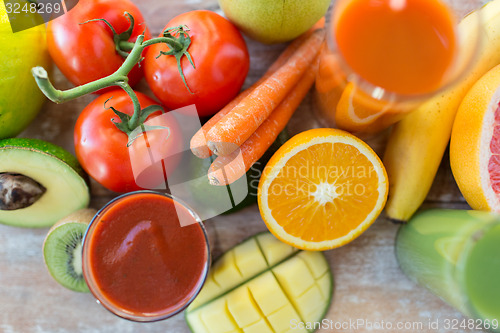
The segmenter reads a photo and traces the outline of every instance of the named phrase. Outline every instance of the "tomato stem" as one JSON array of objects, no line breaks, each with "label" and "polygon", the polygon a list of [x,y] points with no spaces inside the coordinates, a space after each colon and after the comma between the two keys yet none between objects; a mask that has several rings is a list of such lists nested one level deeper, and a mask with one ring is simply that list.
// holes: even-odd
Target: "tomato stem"
[{"label": "tomato stem", "polygon": [[[131,89],[128,83],[128,74],[135,64],[140,61],[143,49],[142,44],[144,39],[144,35],[139,35],[135,43],[135,46],[118,70],[114,73],[105,77],[92,82],[63,91],[55,88],[51,82],[45,69],[39,66],[32,69],[32,73],[41,91],[52,101],[59,104],[66,102],[111,86],[117,86],[123,89],[124,85],[128,86]],[[133,111],[138,111],[135,107]]]},{"label": "tomato stem", "polygon": [[163,110],[159,105],[152,108],[141,109],[139,101],[136,94],[129,84],[128,75],[132,68],[142,60],[142,54],[145,48],[154,44],[163,43],[167,45],[170,50],[166,52],[161,51],[159,57],[163,55],[172,55],[176,58],[179,72],[187,89],[191,93],[185,79],[180,62],[185,55],[194,68],[194,63],[188,51],[191,41],[187,32],[189,29],[185,26],[180,26],[166,29],[163,33],[163,36],[144,41],[145,37],[144,32],[138,36],[134,43],[127,41],[131,36],[135,19],[129,13],[125,12],[131,24],[127,31],[117,34],[111,24],[105,20],[101,19],[90,20],[81,24],[86,24],[90,22],[101,21],[108,25],[114,35],[115,43],[117,46],[117,53],[125,56],[125,59],[121,66],[113,73],[107,76],[92,82],[63,91],[55,88],[51,82],[46,71],[43,67],[33,67],[32,73],[40,89],[48,99],[56,103],[63,103],[100,90],[112,86],[117,86],[124,90],[129,96],[133,104],[134,112],[131,117],[120,112],[112,108],[115,113],[119,116],[122,122],[118,123],[113,121],[118,128],[130,136],[135,130],[143,125],[147,117],[153,112]]},{"label": "tomato stem", "polygon": [[163,32],[164,38],[171,39],[175,39],[177,35],[179,39],[176,39],[177,45],[172,45],[170,51],[165,52],[160,50],[160,54],[155,58],[159,58],[163,55],[172,55],[176,58],[178,70],[181,75],[184,84],[188,90],[190,94],[193,94],[188,86],[182,69],[181,62],[183,56],[186,56],[193,68],[195,68],[192,58],[187,50],[191,44],[191,40],[189,34],[186,34],[189,30],[187,26],[181,26],[176,27],[168,28]]},{"label": "tomato stem", "polygon": [[[140,106],[140,104],[136,94],[135,93],[128,83],[124,82],[119,85],[128,95],[132,101],[134,109],[134,113],[128,122],[128,129],[133,130],[140,125],[139,122],[140,117],[141,119],[142,110]],[[135,111],[136,109],[137,111],[136,113]]]},{"label": "tomato stem", "polygon": [[127,41],[119,41],[119,43],[118,48],[123,51],[128,52],[130,52],[133,48],[135,44],[135,43]]},{"label": "tomato stem", "polygon": [[[134,17],[129,13],[125,11],[123,16],[126,16],[130,23],[129,28],[125,31],[119,34],[116,31],[109,21],[105,19],[93,19],[80,23],[80,25],[95,22],[102,22],[106,24],[111,31],[113,35],[113,40],[115,44],[115,48],[116,52],[124,58],[128,57],[128,52],[126,51],[131,51],[132,47],[133,47],[134,43],[128,41],[131,37],[134,29],[135,21]],[[127,48],[123,49],[124,44],[121,43],[127,43]]]},{"label": "tomato stem", "polygon": [[[154,44],[163,43],[167,44],[170,47],[176,50],[180,50],[184,47],[183,46],[180,42],[178,42],[176,38],[159,37],[144,41],[142,45],[146,47],[150,46]],[[134,48],[135,43],[127,41],[120,41],[119,44],[120,49],[124,51],[130,51]]]},{"label": "tomato stem", "polygon": [[105,77],[87,84],[63,91],[56,89],[52,84],[45,69],[39,66],[32,69],[32,73],[40,89],[48,99],[58,104],[64,103],[88,94],[93,93],[101,89],[113,86],[119,86],[119,82],[128,80],[128,77],[124,76],[112,75]]}]

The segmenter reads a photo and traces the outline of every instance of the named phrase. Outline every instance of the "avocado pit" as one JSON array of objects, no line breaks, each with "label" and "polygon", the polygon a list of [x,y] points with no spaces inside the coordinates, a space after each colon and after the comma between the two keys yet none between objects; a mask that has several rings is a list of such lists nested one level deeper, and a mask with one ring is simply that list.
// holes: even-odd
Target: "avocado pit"
[{"label": "avocado pit", "polygon": [[31,178],[21,174],[15,173],[5,172],[0,174],[0,210],[14,210],[26,208],[30,206],[34,203],[46,192],[46,188]]}]

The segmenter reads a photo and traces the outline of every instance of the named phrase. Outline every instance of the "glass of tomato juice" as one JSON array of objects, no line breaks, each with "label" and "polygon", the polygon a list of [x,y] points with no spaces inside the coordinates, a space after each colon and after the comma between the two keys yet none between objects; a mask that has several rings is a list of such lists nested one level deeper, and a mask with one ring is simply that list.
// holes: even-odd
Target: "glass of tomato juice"
[{"label": "glass of tomato juice", "polygon": [[327,30],[327,41],[320,55],[320,62],[316,85],[316,98],[321,125],[334,126],[355,133],[376,133],[390,126],[427,99],[461,79],[470,70],[479,51],[481,19],[478,11],[459,22],[468,12],[480,7],[480,0],[461,1],[447,0],[336,0]]},{"label": "glass of tomato juice", "polygon": [[135,321],[146,322],[166,319],[184,310],[196,297],[205,281],[210,265],[210,253],[207,235],[201,220],[189,207],[170,195],[152,191],[137,191],[122,195],[111,201],[98,212],[91,222],[85,234],[83,245],[83,274],[91,292],[106,309],[123,318]]}]

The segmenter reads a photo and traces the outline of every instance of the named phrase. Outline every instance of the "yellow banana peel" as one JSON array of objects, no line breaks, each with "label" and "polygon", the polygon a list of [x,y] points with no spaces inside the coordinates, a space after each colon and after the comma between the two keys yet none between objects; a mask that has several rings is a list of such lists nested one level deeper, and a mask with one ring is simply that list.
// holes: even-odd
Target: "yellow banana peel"
[{"label": "yellow banana peel", "polygon": [[[474,45],[477,34],[476,28],[482,29],[478,34],[482,37],[477,58],[472,68],[465,78],[458,83],[425,102],[401,121],[394,127],[389,139],[383,159],[389,178],[389,196],[386,206],[386,215],[393,220],[407,221],[423,203],[430,189],[450,138],[454,119],[459,106],[466,93],[477,80],[489,70],[500,63],[500,0],[493,0],[474,12],[465,17],[459,24],[459,29],[463,30],[466,45]],[[481,15],[481,24],[479,28],[476,22],[476,15]]]}]

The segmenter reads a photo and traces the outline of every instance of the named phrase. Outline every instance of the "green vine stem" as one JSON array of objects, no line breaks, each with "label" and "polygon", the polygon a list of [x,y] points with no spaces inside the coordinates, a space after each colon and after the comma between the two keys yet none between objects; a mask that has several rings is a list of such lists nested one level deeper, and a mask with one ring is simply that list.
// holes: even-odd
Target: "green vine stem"
[{"label": "green vine stem", "polygon": [[[125,60],[121,66],[113,73],[107,76],[92,82],[63,91],[55,88],[51,82],[45,69],[39,66],[32,69],[32,73],[40,89],[48,99],[58,104],[66,102],[111,86],[117,86],[124,90],[128,95],[133,103],[134,111],[132,117],[112,108],[115,113],[121,118],[121,123],[114,122],[117,127],[128,135],[135,133],[134,130],[143,124],[148,115],[155,111],[162,110],[160,106],[142,110],[137,97],[134,91],[130,86],[128,82],[128,74],[136,64],[142,60],[142,54],[145,48],[154,44],[163,43],[171,49],[167,52],[160,52],[159,57],[163,55],[173,55],[177,61],[179,72],[188,91],[190,91],[187,85],[180,63],[182,57],[186,56],[194,68],[194,64],[188,51],[191,41],[187,33],[188,29],[184,26],[180,26],[166,29],[162,36],[144,41],[144,33],[138,36],[134,43],[122,40],[123,34],[127,37],[132,30],[134,22],[133,16],[126,12],[125,13],[132,25],[125,33],[118,35],[108,22],[105,21],[115,35],[115,41],[118,53],[124,55],[123,52],[131,51],[126,56]],[[102,20],[98,19],[85,22],[83,23],[88,23]],[[129,137],[129,143],[136,138]]]},{"label": "green vine stem", "polygon": [[[43,67],[39,66],[33,68],[32,73],[39,87],[46,97],[52,101],[59,104],[72,100],[108,87],[115,86],[123,87],[124,82],[129,88],[127,75],[141,58],[143,49],[142,44],[144,39],[144,35],[139,35],[135,43],[135,46],[130,53],[121,66],[117,71],[110,75],[92,82],[63,91],[55,88],[48,77],[48,73]],[[137,99],[134,92],[135,99]]]}]

